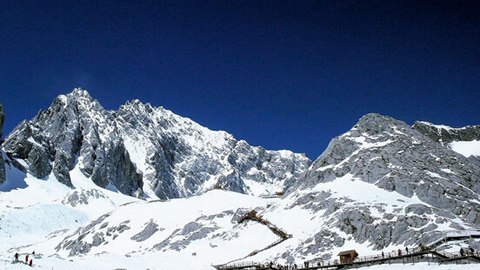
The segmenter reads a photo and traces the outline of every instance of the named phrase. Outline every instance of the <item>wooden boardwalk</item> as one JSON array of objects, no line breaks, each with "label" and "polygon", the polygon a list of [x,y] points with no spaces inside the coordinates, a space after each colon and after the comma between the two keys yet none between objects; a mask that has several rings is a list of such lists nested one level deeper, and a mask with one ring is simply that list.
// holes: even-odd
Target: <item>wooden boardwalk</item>
[{"label": "wooden boardwalk", "polygon": [[[288,234],[282,229],[276,226],[269,221],[264,218],[260,215],[254,210],[247,213],[241,217],[238,221],[238,223],[242,223],[248,221],[254,221],[266,226],[268,228],[276,235],[280,237],[278,240],[263,248],[258,250],[254,250],[245,256],[241,258],[236,259],[223,265],[240,265],[238,264],[231,264],[237,261],[243,260],[247,258],[269,249],[275,246],[292,237],[292,235]],[[243,269],[242,267],[238,269]],[[247,266],[247,268],[251,266]]]},{"label": "wooden boardwalk", "polygon": [[433,262],[440,263],[467,262],[480,263],[480,251],[471,252],[466,250],[463,254],[457,253],[450,253],[436,250],[436,247],[446,242],[469,239],[476,238],[480,238],[480,232],[469,235],[448,235],[432,243],[427,246],[410,249],[408,253],[404,250],[368,256],[358,257],[351,263],[341,263],[337,260],[323,261],[309,261],[309,266],[301,265],[281,265],[270,263],[246,262],[219,265],[213,266],[219,270],[282,270],[305,269],[309,269],[313,270],[318,269],[327,270],[356,268],[364,266],[378,265],[382,264],[401,263]]},{"label": "wooden boardwalk", "polygon": [[226,265],[218,265],[213,267],[219,270],[282,270],[305,269],[315,270],[318,269],[343,269],[356,268],[364,266],[398,263],[411,264],[413,263],[424,262],[449,263],[461,261],[467,261],[475,263],[480,263],[480,252],[464,254],[463,256],[457,253],[451,253],[447,255],[433,250],[426,250],[424,251],[416,251],[411,253],[393,256],[390,254],[385,254],[383,258],[382,255],[359,257],[351,263],[339,263],[338,260],[334,260],[325,262],[320,261],[316,263],[310,262],[310,266],[298,265],[296,267],[293,265],[282,265],[252,262],[248,262]]}]

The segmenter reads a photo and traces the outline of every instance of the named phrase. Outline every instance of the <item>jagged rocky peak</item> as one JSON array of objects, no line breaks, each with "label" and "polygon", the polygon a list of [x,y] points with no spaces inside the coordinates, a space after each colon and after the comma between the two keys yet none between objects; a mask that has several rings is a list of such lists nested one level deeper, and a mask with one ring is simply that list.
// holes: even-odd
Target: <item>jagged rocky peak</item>
[{"label": "jagged rocky peak", "polygon": [[377,133],[387,132],[399,127],[406,125],[403,121],[398,120],[388,116],[383,115],[376,113],[370,113],[361,117],[352,129],[354,130],[358,130],[362,132],[366,132],[373,135]]},{"label": "jagged rocky peak", "polygon": [[[400,145],[408,145],[413,142],[409,139],[413,136],[417,136],[420,134],[411,129],[408,125],[403,122],[390,117],[374,113],[370,113],[362,117],[352,129],[345,133],[333,139],[329,144],[327,148],[312,165],[308,172],[307,179],[317,181],[330,181],[338,177],[345,175],[353,166],[357,169],[361,169],[361,165],[356,163],[358,155],[361,153],[368,156],[376,155],[377,149],[381,149],[395,141]],[[313,184],[306,181],[303,185]],[[323,172],[318,175],[317,171]],[[389,155],[394,153],[385,153]]]},{"label": "jagged rocky peak", "polygon": [[430,138],[435,141],[443,144],[447,144],[456,141],[480,141],[480,125],[471,125],[459,128],[453,128],[448,126],[442,125],[437,125],[424,121],[418,121],[412,126],[417,130]]},{"label": "jagged rocky peak", "polygon": [[378,186],[389,191],[395,191],[407,197],[417,196],[421,200],[437,207],[449,209],[469,221],[478,224],[480,223],[480,206],[479,202],[465,203],[477,197],[480,193],[480,168],[478,164],[471,162],[466,158],[448,148],[434,142],[404,122],[389,117],[376,114],[370,114],[361,118],[359,122],[348,132],[334,139],[323,154],[315,161],[307,173],[304,185],[314,185],[322,182],[331,181],[349,174],[358,179]]},{"label": "jagged rocky peak", "polygon": [[132,100],[126,102],[126,103],[120,106],[117,112],[117,113],[122,112],[129,112],[138,115],[142,115],[147,116],[153,113],[154,111],[154,107],[149,103],[144,103],[137,99]]},{"label": "jagged rocky peak", "polygon": [[480,193],[480,167],[463,156],[431,140],[405,123],[392,118],[375,114],[370,114],[365,116],[348,132],[334,139],[323,154],[315,161],[307,173],[303,186],[310,187],[323,182],[334,181],[339,178],[350,175],[355,178],[375,185],[383,189],[396,192],[407,197],[415,196],[424,202],[437,207],[447,209],[460,216],[465,220],[476,224],[480,224],[480,204],[475,199]]},{"label": "jagged rocky peak", "polygon": [[41,112],[31,120],[22,122],[8,137],[5,143],[5,149],[14,160],[17,166],[39,178],[45,178],[52,173],[61,182],[69,186],[74,186],[70,175],[73,170],[79,170],[82,174],[101,187],[112,185],[121,192],[129,195],[153,197],[159,197],[163,199],[183,197],[201,193],[214,188],[220,188],[249,194],[274,193],[295,182],[311,162],[306,156],[286,151],[271,151],[258,147],[254,147],[243,141],[238,141],[231,135],[223,131],[213,131],[187,118],[179,116],[161,107],[154,107],[136,100],[128,101],[116,111],[107,111],[83,89],[78,88],[68,94],[58,96],[47,110]]},{"label": "jagged rocky peak", "polygon": [[[66,95],[61,95],[56,98],[47,110],[41,111],[31,120],[22,122],[7,139],[4,146],[6,152],[16,160],[16,164],[24,171],[28,171],[33,175],[39,178],[44,178],[52,174],[61,182],[69,186],[74,187],[69,173],[78,164],[81,171],[98,185],[104,187],[118,179],[111,179],[104,174],[105,171],[113,171],[118,165],[121,169],[115,171],[122,176],[125,170],[131,170],[133,166],[127,157],[128,155],[121,142],[111,137],[113,129],[109,122],[110,113],[103,108],[98,101],[92,98],[86,90],[78,88]],[[134,188],[128,187],[124,189],[119,188],[122,192],[131,195],[136,191],[138,184],[133,184]],[[127,177],[131,182],[140,183],[134,168],[132,177]],[[110,164],[114,161],[120,162],[116,164]],[[106,153],[116,153],[112,156]]]}]

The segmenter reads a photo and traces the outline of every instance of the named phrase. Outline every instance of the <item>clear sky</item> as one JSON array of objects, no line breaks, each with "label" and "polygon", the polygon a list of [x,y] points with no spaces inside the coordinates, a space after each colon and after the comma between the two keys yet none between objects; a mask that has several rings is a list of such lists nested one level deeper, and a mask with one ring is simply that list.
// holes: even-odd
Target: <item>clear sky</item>
[{"label": "clear sky", "polygon": [[330,139],[350,129],[362,115],[371,112],[386,114],[411,124],[417,119],[454,126],[480,123],[480,1],[279,1],[102,1],[0,0],[0,101],[6,109],[6,134],[22,120],[31,118],[41,109],[46,108],[57,95],[69,92],[75,87],[83,87],[107,109],[116,109],[127,100],[136,98],[156,106],[162,106],[212,129],[224,130],[254,145],[261,145],[268,149],[287,149],[304,153],[313,160],[324,150]]}]

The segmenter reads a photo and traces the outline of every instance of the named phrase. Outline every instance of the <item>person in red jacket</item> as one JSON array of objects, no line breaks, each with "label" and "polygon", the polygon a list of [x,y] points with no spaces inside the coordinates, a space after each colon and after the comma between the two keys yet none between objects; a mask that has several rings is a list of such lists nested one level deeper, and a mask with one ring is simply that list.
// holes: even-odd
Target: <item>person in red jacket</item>
[{"label": "person in red jacket", "polygon": [[31,260],[30,258],[29,264],[30,268],[32,266],[33,262],[32,258]]}]

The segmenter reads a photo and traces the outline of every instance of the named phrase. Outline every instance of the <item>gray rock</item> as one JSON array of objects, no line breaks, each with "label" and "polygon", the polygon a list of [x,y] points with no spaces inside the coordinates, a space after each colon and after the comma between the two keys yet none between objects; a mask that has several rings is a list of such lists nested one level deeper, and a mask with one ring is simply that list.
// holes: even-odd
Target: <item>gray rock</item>
[{"label": "gray rock", "polygon": [[137,241],[137,242],[141,242],[146,240],[152,236],[153,234],[159,230],[158,225],[152,220],[145,225],[145,226],[143,230],[131,237],[131,239]]},{"label": "gray rock", "polygon": [[73,206],[71,207],[75,207],[78,205],[89,205],[92,199],[108,198],[104,193],[98,190],[94,189],[90,189],[86,190],[82,189],[80,190],[75,190],[65,197],[62,202],[63,204]]},{"label": "gray rock", "polygon": [[[90,251],[93,246],[97,246],[105,242],[104,234],[96,230],[96,227],[100,225],[104,220],[110,216],[110,214],[106,214],[93,221],[89,224],[87,226],[78,228],[75,232],[70,235],[66,237],[57,245],[55,249],[57,252],[61,250],[69,250],[69,256],[76,256],[80,254],[86,254]],[[84,240],[89,233],[93,235],[92,240],[92,244]]]},{"label": "gray rock", "polygon": [[121,192],[128,195],[141,194],[143,183],[142,178],[142,174],[138,173],[136,167],[130,159],[129,155],[122,142],[120,141],[106,147],[105,154],[108,158],[97,159],[96,165],[93,171],[92,180],[98,185],[102,187],[106,187],[106,184],[111,183]]},{"label": "gray rock", "polygon": [[92,246],[98,246],[103,243],[105,242],[105,240],[103,234],[104,233],[96,233],[93,235]]},{"label": "gray rock", "polygon": [[[211,233],[219,229],[218,227],[214,226],[206,226],[200,223],[196,222],[189,222],[180,230],[175,230],[171,235],[161,242],[153,246],[153,250],[166,250],[164,249],[180,251],[186,247],[192,242],[201,239],[205,238]],[[173,240],[179,238],[182,240]]]},{"label": "gray rock", "polygon": [[414,122],[413,128],[417,130],[431,139],[436,142],[439,142],[443,144],[447,144],[454,141],[467,141],[480,140],[480,125],[473,125],[460,128],[450,128],[443,126],[436,125],[426,122],[420,121]]}]

